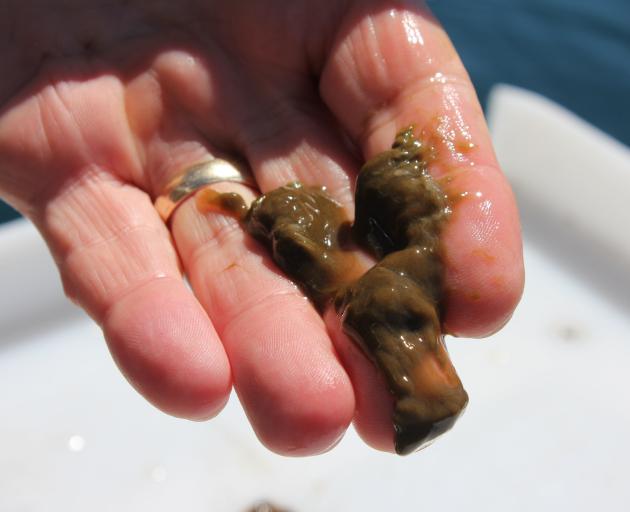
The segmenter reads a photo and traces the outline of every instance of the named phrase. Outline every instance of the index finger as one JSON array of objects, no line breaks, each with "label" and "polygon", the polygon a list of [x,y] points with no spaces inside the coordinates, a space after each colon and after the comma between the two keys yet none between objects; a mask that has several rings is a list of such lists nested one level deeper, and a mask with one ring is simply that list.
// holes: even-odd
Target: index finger
[{"label": "index finger", "polygon": [[445,250],[445,327],[448,332],[462,336],[484,336],[497,330],[509,319],[522,293],[524,275],[518,214],[510,188],[498,166],[485,121],[472,84],[446,33],[424,5],[416,2],[392,9],[391,2],[356,3],[355,8],[347,12],[328,54],[320,84],[321,96],[367,159],[388,148],[399,130],[414,124],[416,133],[424,143],[431,146],[433,155],[429,168],[451,199],[453,213],[443,233],[443,246]]}]

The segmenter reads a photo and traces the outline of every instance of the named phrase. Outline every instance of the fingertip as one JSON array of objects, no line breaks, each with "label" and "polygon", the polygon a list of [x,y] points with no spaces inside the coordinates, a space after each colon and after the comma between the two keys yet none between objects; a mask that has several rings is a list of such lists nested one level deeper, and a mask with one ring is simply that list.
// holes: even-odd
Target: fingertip
[{"label": "fingertip", "polygon": [[394,401],[380,372],[357,345],[343,331],[342,324],[338,315],[333,309],[329,308],[325,315],[325,321],[336,349],[353,383],[356,406],[353,422],[356,432],[367,445],[377,450],[394,454],[394,431],[392,417]]},{"label": "fingertip", "polygon": [[205,312],[180,280],[164,278],[155,280],[132,291],[113,304],[103,322],[104,333],[113,358],[129,382],[148,400],[159,409],[171,415],[194,420],[205,420],[219,413],[228,400],[231,387],[230,369],[227,357]]},{"label": "fingertip", "polygon": [[245,392],[250,398],[245,398],[244,406],[256,434],[261,443],[275,453],[286,456],[307,456],[320,454],[329,450],[337,444],[343,436],[352,420],[354,408],[351,388],[344,382],[335,382],[335,378],[327,382],[313,382],[306,376],[302,379],[285,384],[284,396],[275,398],[273,390],[267,389],[259,394],[256,403],[252,403],[251,392]]},{"label": "fingertip", "polygon": [[443,323],[446,332],[457,336],[476,337],[487,336],[497,331],[508,321],[521,298],[524,285],[524,272],[520,224],[514,197],[506,180],[496,167],[478,167],[473,171],[457,175],[448,187],[449,196],[460,196],[452,205],[453,214],[443,232],[443,240],[445,271],[445,315]]},{"label": "fingertip", "polygon": [[299,400],[284,399],[284,407],[271,405],[267,408],[263,402],[254,406],[250,404],[245,406],[257,437],[268,449],[280,455],[295,457],[310,456],[325,453],[337,445],[344,435],[352,420],[353,407],[348,405],[350,394],[339,385],[321,385],[301,390]]},{"label": "fingertip", "polygon": [[500,330],[511,318],[521,298],[523,289],[524,276],[522,268],[505,273],[497,274],[490,274],[479,272],[468,277],[464,289],[453,289],[448,292],[445,302],[446,306],[446,312],[443,324],[446,333],[461,337],[480,338],[489,336]]},{"label": "fingertip", "polygon": [[[233,364],[237,392],[257,437],[271,451],[287,456],[304,456],[326,452],[339,441],[351,423],[354,411],[354,396],[349,378],[336,357],[319,317],[308,303],[299,308],[290,297],[285,304],[266,304],[257,308],[251,308],[223,333]],[[292,321],[287,324],[285,311],[292,311]]]}]

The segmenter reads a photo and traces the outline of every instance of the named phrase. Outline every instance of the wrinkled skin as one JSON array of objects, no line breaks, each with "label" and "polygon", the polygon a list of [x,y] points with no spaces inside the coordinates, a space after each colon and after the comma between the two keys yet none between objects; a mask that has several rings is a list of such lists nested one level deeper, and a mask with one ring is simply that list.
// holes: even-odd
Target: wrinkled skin
[{"label": "wrinkled skin", "polygon": [[[474,90],[446,35],[421,3],[381,2],[251,1],[4,1],[0,3],[0,194],[38,227],[58,265],[67,295],[82,306],[102,328],[113,357],[127,379],[153,404],[172,415],[201,420],[219,413],[233,385],[261,442],[276,452],[299,455],[317,453],[332,447],[353,420],[359,433],[372,447],[392,451],[391,399],[374,369],[341,332],[333,312],[323,318],[232,219],[217,213],[200,214],[192,200],[179,207],[167,229],[151,205],[157,193],[182,168],[216,155],[231,155],[246,160],[263,192],[295,180],[327,186],[330,193],[351,212],[352,185],[361,162],[388,148],[399,128],[415,123],[418,134],[433,146],[435,157],[429,169],[451,197],[454,211],[444,232],[446,276],[445,330],[460,336],[485,336],[507,322],[521,294],[523,279],[520,233],[512,195],[497,165]],[[194,295],[184,285],[182,270],[190,279]],[[249,189],[237,186],[231,189],[251,197]]]}]

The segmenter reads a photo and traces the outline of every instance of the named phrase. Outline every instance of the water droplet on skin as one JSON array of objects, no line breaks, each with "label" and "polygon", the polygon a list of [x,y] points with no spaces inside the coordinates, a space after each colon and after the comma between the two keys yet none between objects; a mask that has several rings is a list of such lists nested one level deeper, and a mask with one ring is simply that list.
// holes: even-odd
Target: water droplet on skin
[{"label": "water droplet on skin", "polygon": [[424,46],[424,40],[417,24],[413,17],[408,13],[404,13],[402,17],[402,22],[406,37],[410,45],[417,45]]},{"label": "water droplet on skin", "polygon": [[443,73],[439,72],[437,72],[428,80],[432,83],[438,83],[445,84],[447,83],[447,79]]},{"label": "water droplet on skin", "polygon": [[484,200],[480,205],[480,209],[482,214],[486,216],[489,216],[491,212],[492,208],[492,202],[488,200]]}]

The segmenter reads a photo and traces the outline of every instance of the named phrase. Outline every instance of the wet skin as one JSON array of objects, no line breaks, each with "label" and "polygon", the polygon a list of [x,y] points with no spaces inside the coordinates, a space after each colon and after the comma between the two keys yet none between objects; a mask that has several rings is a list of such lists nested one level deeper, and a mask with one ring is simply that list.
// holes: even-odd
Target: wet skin
[{"label": "wet skin", "polygon": [[[201,215],[192,200],[181,205],[165,227],[152,202],[181,171],[218,155],[244,161],[262,194],[292,182],[321,186],[353,217],[354,185],[360,164],[389,149],[399,128],[415,123],[417,136],[436,149],[428,169],[449,197],[453,211],[442,231],[444,286],[442,321],[445,331],[465,338],[489,335],[506,322],[519,299],[524,279],[518,217],[510,189],[500,171],[474,90],[446,34],[421,2],[363,1],[333,2],[324,9],[316,1],[186,1],[185,5],[161,0],[53,0],[43,3],[29,0],[0,6],[0,25],[5,44],[0,46],[0,170],[0,196],[28,217],[42,233],[58,266],[66,294],[98,322],[116,364],[134,388],[163,412],[197,421],[217,415],[234,389],[258,438],[269,449],[289,456],[312,455],[332,448],[352,422],[369,447],[393,452],[392,397],[380,372],[344,332],[334,307],[320,314],[235,219],[217,214]],[[249,192],[232,186],[245,199]]]},{"label": "wet skin", "polygon": [[[423,447],[452,426],[467,404],[468,398],[446,352],[441,331],[440,310],[444,277],[439,234],[451,211],[445,195],[429,174],[423,154],[427,151],[413,135],[413,126],[398,133],[391,150],[379,154],[364,165],[357,180],[355,221],[351,229],[342,207],[328,196],[324,187],[306,187],[296,182],[273,190],[255,200],[248,211],[243,199],[233,193],[218,193],[210,189],[200,194],[197,203],[202,212],[212,209],[233,215],[244,223],[248,232],[267,246],[279,268],[296,281],[322,312],[332,301],[343,322],[343,329],[381,371],[395,400],[393,415],[396,453],[407,454]],[[352,242],[364,248],[380,261],[361,276],[356,275],[361,266],[353,254]]]}]

